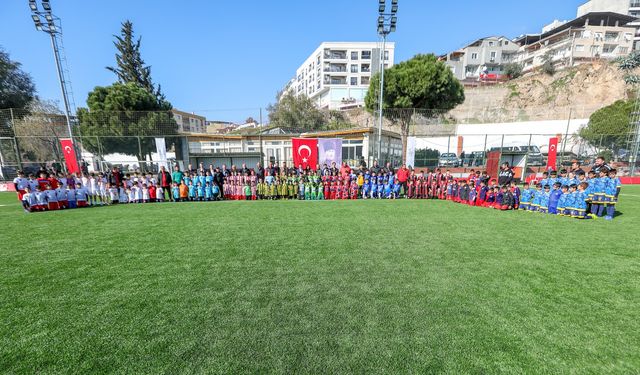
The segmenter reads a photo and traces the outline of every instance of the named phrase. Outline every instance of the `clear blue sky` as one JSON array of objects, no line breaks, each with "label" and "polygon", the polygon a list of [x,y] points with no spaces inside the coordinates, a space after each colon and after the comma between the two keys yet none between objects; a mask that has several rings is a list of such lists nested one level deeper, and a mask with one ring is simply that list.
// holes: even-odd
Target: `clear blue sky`
[{"label": "clear blue sky", "polygon": [[[77,106],[84,106],[88,94],[95,86],[112,84],[116,77],[104,68],[114,63],[113,35],[119,32],[121,22],[130,18],[137,34],[142,36],[143,58],[151,65],[154,81],[161,84],[168,98],[177,109],[199,112],[212,120],[242,121],[249,116],[257,117],[259,109],[273,102],[276,92],[295,74],[295,70],[322,41],[376,41],[377,0],[237,0],[233,1],[209,0],[113,0],[103,1],[81,0],[51,0],[54,13],[62,18],[66,51]],[[460,47],[476,38],[497,34],[513,37],[521,34],[538,32],[543,25],[557,19],[575,19],[577,6],[584,0],[495,0],[491,2],[472,0],[445,1],[425,0],[399,0],[398,31],[390,37],[396,44],[396,61],[405,60],[418,53],[443,53]],[[50,43],[48,36],[34,29],[27,0],[1,0],[0,5],[0,45],[31,74],[42,99],[61,100]]]}]

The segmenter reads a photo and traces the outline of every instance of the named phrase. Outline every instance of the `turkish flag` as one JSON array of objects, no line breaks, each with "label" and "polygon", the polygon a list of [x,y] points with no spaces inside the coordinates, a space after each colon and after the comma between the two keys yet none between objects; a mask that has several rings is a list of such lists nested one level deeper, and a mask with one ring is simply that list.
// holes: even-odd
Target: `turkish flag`
[{"label": "turkish flag", "polygon": [[557,158],[557,152],[558,144],[559,140],[558,137],[553,137],[555,138],[550,138],[549,144],[548,155],[547,170],[556,170]]},{"label": "turkish flag", "polygon": [[314,138],[292,138],[292,150],[294,166],[296,167],[300,165],[305,169],[308,165],[311,169],[315,170],[317,162],[317,158],[318,152],[317,148],[318,140]]},{"label": "turkish flag", "polygon": [[68,173],[79,173],[80,171],[78,164],[74,146],[72,139],[62,139],[60,140],[62,148]]}]

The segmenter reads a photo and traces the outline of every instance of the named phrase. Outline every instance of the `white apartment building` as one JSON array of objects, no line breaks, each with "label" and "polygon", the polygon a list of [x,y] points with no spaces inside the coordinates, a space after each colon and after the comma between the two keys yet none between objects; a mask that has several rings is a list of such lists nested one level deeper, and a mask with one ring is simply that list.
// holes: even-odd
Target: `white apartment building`
[{"label": "white apartment building", "polygon": [[462,81],[467,80],[477,81],[477,80],[490,78],[497,79],[504,74],[505,61],[511,61],[513,54],[517,53],[519,46],[504,36],[491,36],[477,40],[461,49],[439,57],[440,60],[450,67],[455,77]]},{"label": "white apartment building", "polygon": [[609,12],[590,12],[576,19],[562,23],[557,27],[542,33],[525,35],[514,40],[520,47],[517,53],[510,56],[511,59],[504,62],[515,62],[521,64],[526,72],[536,69],[544,64],[544,57],[550,52],[552,62],[559,69],[573,66],[582,62],[598,59],[614,59],[629,54],[633,47],[636,28],[628,24],[636,19],[631,16]]},{"label": "white apartment building", "polygon": [[640,19],[640,0],[590,0],[578,7],[577,14],[578,18],[593,12],[610,12],[632,16],[637,19],[627,24],[636,28],[636,32],[634,38],[633,50],[640,50]]},{"label": "white apartment building", "polygon": [[[284,88],[283,93],[292,93],[296,95],[306,95],[316,102],[319,108],[328,109],[346,109],[364,106],[364,99],[368,90],[371,76],[380,70],[381,43],[375,42],[324,42],[316,49],[296,71],[296,76],[290,80]],[[395,42],[387,42],[385,47],[384,62],[385,69],[391,67],[394,63]]]}]

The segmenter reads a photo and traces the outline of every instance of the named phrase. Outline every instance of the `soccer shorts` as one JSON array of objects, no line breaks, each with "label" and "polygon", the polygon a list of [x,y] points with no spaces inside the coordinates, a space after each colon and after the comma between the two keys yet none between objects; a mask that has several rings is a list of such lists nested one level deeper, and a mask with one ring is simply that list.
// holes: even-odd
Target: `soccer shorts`
[{"label": "soccer shorts", "polygon": [[85,201],[77,201],[77,207],[81,208],[83,207],[87,207],[87,202]]},{"label": "soccer shorts", "polygon": [[525,210],[525,211],[529,209],[530,205],[529,203],[525,202],[523,202],[519,207],[520,210]]},{"label": "soccer shorts", "polygon": [[26,191],[24,190],[17,190],[17,195],[19,200],[22,201],[24,194],[26,194]]},{"label": "soccer shorts", "polygon": [[52,210],[57,210],[59,209],[59,205],[58,202],[49,202],[48,205],[48,209],[54,211]]},{"label": "soccer shorts", "polygon": [[546,213],[544,214],[548,213],[548,207],[539,207],[538,211],[542,213]]}]

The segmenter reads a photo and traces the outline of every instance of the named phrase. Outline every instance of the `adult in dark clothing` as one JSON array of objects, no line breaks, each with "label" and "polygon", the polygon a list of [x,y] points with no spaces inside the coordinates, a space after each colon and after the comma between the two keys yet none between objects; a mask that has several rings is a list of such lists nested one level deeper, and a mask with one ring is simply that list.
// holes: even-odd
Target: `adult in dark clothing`
[{"label": "adult in dark clothing", "polygon": [[324,176],[329,176],[331,175],[331,171],[328,166],[329,165],[325,164],[323,166],[321,175]]},{"label": "adult in dark clothing", "polygon": [[391,163],[389,162],[387,162],[386,165],[386,172],[388,173],[395,174],[395,171]]},{"label": "adult in dark clothing", "polygon": [[578,160],[574,159],[573,161],[572,159],[572,164],[570,172],[575,174],[576,175],[580,174],[581,172],[584,173],[584,172],[581,167],[580,163]]},{"label": "adult in dark clothing", "polygon": [[381,169],[379,165],[377,160],[374,160],[373,165],[370,169],[371,172],[376,174],[379,175],[381,171]]},{"label": "adult in dark clothing", "polygon": [[506,163],[503,163],[499,172],[498,179],[498,183],[500,186],[509,185],[514,181],[514,172],[512,168],[510,167],[509,163],[505,162]]},{"label": "adult in dark clothing", "polygon": [[262,166],[260,162],[259,161],[256,165],[255,170],[257,178],[261,180],[264,180],[265,176],[265,170]]},{"label": "adult in dark clothing", "polygon": [[171,175],[164,166],[161,166],[160,171],[157,177],[158,185],[162,187],[165,200],[167,200],[166,198],[167,194],[169,198],[168,200],[173,201],[173,196],[171,193],[171,189],[172,179]]},{"label": "adult in dark clothing", "polygon": [[117,167],[113,167],[111,171],[108,176],[108,180],[111,185],[114,186],[119,187],[122,182],[123,182],[124,176],[122,172]]},{"label": "adult in dark clothing", "polygon": [[605,161],[603,157],[599,156],[600,157],[597,157],[593,166],[592,165],[592,169],[596,174],[597,177],[599,173],[602,169],[608,172],[611,168]]},{"label": "adult in dark clothing", "polygon": [[367,164],[365,160],[364,156],[360,156],[359,165],[360,169],[364,171],[367,167]]},{"label": "adult in dark clothing", "polygon": [[250,174],[250,170],[245,163],[242,163],[241,171],[243,175],[247,175]]}]

